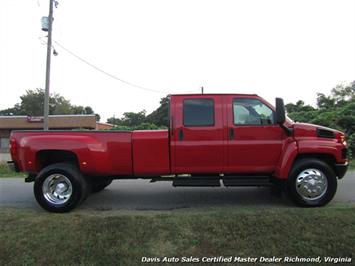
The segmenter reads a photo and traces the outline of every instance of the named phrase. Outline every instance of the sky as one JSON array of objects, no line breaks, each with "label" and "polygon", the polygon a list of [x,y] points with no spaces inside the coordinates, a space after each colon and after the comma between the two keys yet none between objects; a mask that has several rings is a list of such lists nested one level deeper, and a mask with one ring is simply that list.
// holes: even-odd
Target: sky
[{"label": "sky", "polygon": [[[283,97],[286,103],[301,100],[314,106],[317,92],[327,93],[338,84],[355,80],[355,0],[305,0],[267,0],[241,0],[131,0],[127,1],[109,0],[94,1],[90,0],[58,0],[59,5],[54,11],[53,34],[53,46],[59,56],[52,56],[50,91],[60,94],[76,105],[90,106],[101,115],[103,121],[112,116],[119,117],[125,112],[145,110],[149,113],[158,107],[160,98],[173,93],[199,93],[202,85],[206,93],[256,93],[273,103],[275,97]],[[28,89],[45,88],[46,38],[47,34],[41,30],[40,17],[48,15],[49,0],[0,0],[0,110],[11,107],[20,101],[19,97]],[[127,84],[102,73],[74,57],[67,50],[115,77],[148,89],[144,90]]]}]

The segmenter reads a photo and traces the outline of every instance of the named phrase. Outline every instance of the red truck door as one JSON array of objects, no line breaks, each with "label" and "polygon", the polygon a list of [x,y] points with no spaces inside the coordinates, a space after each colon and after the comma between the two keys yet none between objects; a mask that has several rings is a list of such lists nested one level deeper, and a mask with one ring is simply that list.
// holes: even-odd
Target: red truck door
[{"label": "red truck door", "polygon": [[283,131],[279,125],[275,124],[274,112],[268,103],[256,96],[225,96],[225,102],[227,117],[228,136],[227,147],[227,166],[226,172],[235,173],[271,173],[274,171],[280,156],[282,145]]},{"label": "red truck door", "polygon": [[176,96],[172,97],[172,116],[171,145],[171,154],[173,170],[174,173],[222,173],[225,162],[223,127],[224,123],[223,119],[222,96],[200,95],[190,95],[188,96]]}]

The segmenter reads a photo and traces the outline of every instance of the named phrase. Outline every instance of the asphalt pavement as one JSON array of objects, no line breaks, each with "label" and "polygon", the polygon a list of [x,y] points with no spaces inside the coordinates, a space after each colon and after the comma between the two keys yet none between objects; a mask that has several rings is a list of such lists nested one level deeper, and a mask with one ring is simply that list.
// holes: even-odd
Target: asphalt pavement
[{"label": "asphalt pavement", "polygon": [[[283,196],[282,198],[271,196],[269,188],[265,187],[193,187],[172,187],[171,182],[169,181],[150,183],[149,180],[114,180],[112,184],[104,190],[98,193],[91,194],[85,202],[78,208],[92,210],[170,210],[183,208],[202,207],[239,206],[292,206],[292,203]],[[33,183],[25,183],[23,178],[0,178],[0,206],[19,207],[37,209],[41,209],[36,202],[33,193]],[[343,179],[339,180],[337,193],[332,203],[340,202],[355,203],[355,172],[349,172]]]}]

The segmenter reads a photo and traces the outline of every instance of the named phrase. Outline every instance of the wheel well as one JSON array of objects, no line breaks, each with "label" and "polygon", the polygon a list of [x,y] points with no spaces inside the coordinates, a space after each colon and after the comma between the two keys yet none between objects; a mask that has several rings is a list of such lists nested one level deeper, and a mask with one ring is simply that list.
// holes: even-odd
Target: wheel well
[{"label": "wheel well", "polygon": [[74,164],[79,167],[78,159],[75,153],[70,151],[60,150],[42,150],[37,153],[36,158],[36,159],[38,170],[40,170],[49,165],[56,163],[65,162],[69,162]]},{"label": "wheel well", "polygon": [[335,171],[336,171],[335,167],[336,161],[335,157],[333,155],[329,154],[318,154],[308,153],[306,154],[299,154],[296,158],[294,162],[294,163],[298,161],[299,160],[303,159],[308,158],[318,159],[326,163]]}]

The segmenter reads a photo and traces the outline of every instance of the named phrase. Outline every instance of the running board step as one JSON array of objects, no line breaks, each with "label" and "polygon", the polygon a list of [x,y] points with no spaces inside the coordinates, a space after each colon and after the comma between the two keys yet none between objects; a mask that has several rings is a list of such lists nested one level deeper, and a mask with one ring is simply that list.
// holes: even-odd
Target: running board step
[{"label": "running board step", "polygon": [[272,184],[269,176],[231,176],[229,177],[223,178],[223,182],[224,186],[228,187],[229,186],[271,186]]},{"label": "running board step", "polygon": [[209,179],[195,178],[197,179],[189,178],[179,179],[174,180],[172,185],[175,187],[217,187],[221,186],[220,181],[219,179]]}]

